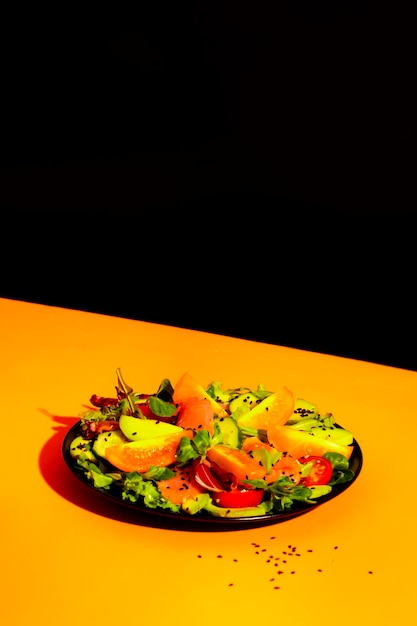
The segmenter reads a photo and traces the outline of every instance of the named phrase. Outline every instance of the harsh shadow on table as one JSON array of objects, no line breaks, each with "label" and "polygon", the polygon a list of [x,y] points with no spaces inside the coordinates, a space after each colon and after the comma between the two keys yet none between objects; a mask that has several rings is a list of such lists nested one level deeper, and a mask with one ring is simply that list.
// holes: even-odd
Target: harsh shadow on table
[{"label": "harsh shadow on table", "polygon": [[[63,442],[68,431],[80,418],[53,415],[46,410],[40,411],[49,416],[52,421],[53,434],[43,447],[39,456],[39,466],[41,474],[47,483],[56,493],[76,506],[98,515],[126,523],[157,528],[184,531],[202,531],[206,532],[231,531],[242,529],[246,527],[238,523],[218,524],[192,520],[188,523],[182,519],[178,520],[156,516],[151,512],[147,514],[122,505],[119,506],[84,484],[70,471],[65,462],[63,455]],[[268,522],[260,521],[258,526],[263,526]],[[253,522],[250,527],[254,527],[258,524]]]}]

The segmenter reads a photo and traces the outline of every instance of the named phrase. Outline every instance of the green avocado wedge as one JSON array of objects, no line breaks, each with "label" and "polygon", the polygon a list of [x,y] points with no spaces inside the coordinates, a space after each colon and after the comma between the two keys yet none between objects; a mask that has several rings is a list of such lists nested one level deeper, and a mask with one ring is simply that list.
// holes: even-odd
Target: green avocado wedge
[{"label": "green avocado wedge", "polygon": [[287,424],[290,425],[297,423],[301,423],[307,419],[318,419],[319,413],[317,406],[312,403],[301,398],[296,398],[294,404],[294,410],[292,414],[287,421]]},{"label": "green avocado wedge", "polygon": [[128,440],[133,441],[138,441],[155,437],[167,435],[179,432],[183,430],[181,427],[167,422],[151,419],[144,419],[135,417],[128,415],[121,415],[119,422],[119,428]]},{"label": "green avocado wedge", "polygon": [[229,508],[223,507],[219,507],[213,504],[209,504],[204,507],[204,510],[210,514],[215,517],[232,518],[240,518],[260,516],[265,516],[265,510],[262,506],[250,507]]},{"label": "green avocado wedge", "polygon": [[95,462],[96,458],[93,453],[91,447],[91,440],[86,439],[80,435],[73,439],[70,445],[69,451],[72,458],[77,459],[82,453],[87,460]]},{"label": "green avocado wedge", "polygon": [[318,426],[311,428],[308,432],[313,436],[327,440],[333,441],[340,444],[345,445],[352,445],[354,440],[352,432],[346,429],[339,427],[330,427],[326,428]]},{"label": "green avocado wedge", "polygon": [[111,446],[123,444],[129,441],[122,432],[122,431],[118,429],[113,431],[106,431],[99,434],[96,437],[93,444],[93,451],[95,455],[105,460],[105,449]]}]

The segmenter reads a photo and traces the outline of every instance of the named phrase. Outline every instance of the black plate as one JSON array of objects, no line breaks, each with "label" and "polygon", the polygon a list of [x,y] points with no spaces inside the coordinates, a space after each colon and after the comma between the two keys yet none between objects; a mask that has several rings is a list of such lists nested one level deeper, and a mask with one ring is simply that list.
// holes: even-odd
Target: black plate
[{"label": "black plate", "polygon": [[311,505],[301,504],[295,504],[292,509],[271,514],[247,517],[229,518],[214,517],[203,512],[193,515],[182,513],[176,513],[162,509],[151,509],[140,503],[125,501],[116,491],[106,490],[100,490],[94,487],[79,468],[75,465],[70,454],[70,446],[72,442],[80,433],[81,422],[77,422],[70,429],[65,436],[62,447],[63,457],[67,466],[76,477],[88,487],[105,499],[141,514],[145,514],[168,521],[181,522],[187,526],[191,524],[199,528],[205,526],[214,529],[224,530],[228,528],[247,527],[280,523],[292,519],[309,512],[337,497],[351,486],[358,476],[362,468],[363,458],[361,449],[355,438],[353,442],[353,450],[350,460],[350,467],[354,473],[354,478],[349,482],[333,486],[331,493],[318,499],[316,504]]}]

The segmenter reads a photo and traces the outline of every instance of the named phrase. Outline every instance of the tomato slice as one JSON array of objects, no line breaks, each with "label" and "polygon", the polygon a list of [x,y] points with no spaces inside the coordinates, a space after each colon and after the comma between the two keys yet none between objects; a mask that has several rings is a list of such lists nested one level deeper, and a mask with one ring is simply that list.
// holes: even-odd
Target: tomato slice
[{"label": "tomato slice", "polygon": [[238,489],[233,489],[235,490],[217,492],[214,494],[213,499],[215,505],[225,508],[231,508],[254,507],[258,505],[262,500],[264,491],[261,489]]},{"label": "tomato slice", "polygon": [[308,455],[299,458],[299,462],[303,464],[313,463],[312,467],[308,475],[302,479],[302,483],[306,486],[315,485],[321,485],[328,484],[331,479],[333,471],[332,465],[328,459],[320,456]]}]

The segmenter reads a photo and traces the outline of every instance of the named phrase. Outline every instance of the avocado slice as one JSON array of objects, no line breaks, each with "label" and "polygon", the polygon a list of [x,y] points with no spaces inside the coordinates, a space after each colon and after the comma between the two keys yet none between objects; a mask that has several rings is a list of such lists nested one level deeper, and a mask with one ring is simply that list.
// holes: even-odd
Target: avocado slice
[{"label": "avocado slice", "polygon": [[97,459],[93,453],[91,446],[91,440],[87,439],[80,435],[73,439],[70,445],[69,451],[72,459],[76,459],[82,454],[84,454],[86,459],[95,463]]},{"label": "avocado slice", "polygon": [[120,444],[127,443],[127,439],[124,435],[121,430],[116,430],[112,431],[103,432],[97,435],[94,441],[93,447],[93,451],[96,456],[105,459],[105,452],[106,448],[111,446]]},{"label": "avocado slice", "polygon": [[266,515],[264,508],[260,506],[254,507],[247,507],[231,508],[219,507],[211,503],[205,506],[204,510],[216,517],[231,518],[240,518],[249,517],[262,516]]},{"label": "avocado slice", "polygon": [[354,438],[352,432],[346,429],[340,427],[334,426],[330,427],[314,426],[308,432],[312,435],[318,438],[326,439],[344,445],[352,445]]},{"label": "avocado slice", "polygon": [[251,392],[247,392],[249,393],[244,393],[236,397],[230,401],[229,406],[229,410],[231,414],[235,413],[238,409],[242,409],[251,410],[254,406],[258,404],[260,400],[258,396]]},{"label": "avocado slice", "polygon": [[230,445],[232,447],[237,448],[241,448],[241,432],[237,424],[236,420],[232,417],[223,417],[216,420],[220,430],[222,438],[222,442],[226,445]]},{"label": "avocado slice", "polygon": [[317,406],[312,403],[301,398],[296,398],[294,404],[294,410],[292,415],[287,421],[288,425],[294,424],[304,419],[316,419],[319,415]]},{"label": "avocado slice", "polygon": [[144,419],[124,414],[119,417],[119,427],[127,439],[131,441],[138,441],[143,439],[147,439],[163,435],[167,435],[179,432],[183,430],[181,427],[168,422],[152,419]]}]

